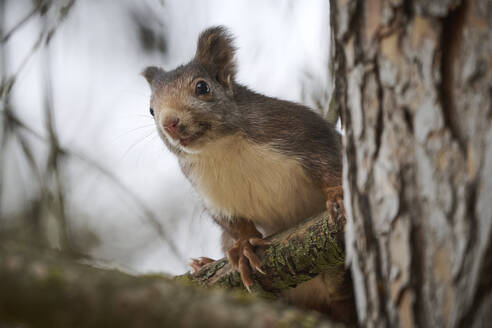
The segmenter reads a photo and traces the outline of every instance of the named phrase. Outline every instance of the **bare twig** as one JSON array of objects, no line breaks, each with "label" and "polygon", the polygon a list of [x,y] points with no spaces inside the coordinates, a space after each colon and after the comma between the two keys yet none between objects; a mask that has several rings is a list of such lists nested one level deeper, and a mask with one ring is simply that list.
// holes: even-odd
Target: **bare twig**
[{"label": "bare twig", "polygon": [[[16,116],[8,106],[9,95],[17,77],[34,55],[43,45],[47,45],[54,34],[59,23],[64,19],[73,7],[75,0],[68,0],[64,6],[59,9],[53,21],[49,25],[47,11],[54,2],[42,0],[37,2],[37,6],[8,32],[6,38],[0,32],[0,40],[7,40],[28,20],[35,15],[35,9],[39,10],[43,7],[44,25],[34,44],[14,73],[9,77],[3,68],[0,88],[1,102],[0,111],[4,125],[2,130],[1,151],[5,153],[5,146],[11,134],[17,134],[24,154],[40,185],[43,199],[49,203],[51,207],[56,209],[55,217],[58,218],[62,234],[61,238],[63,245],[68,246],[67,227],[67,220],[64,208],[64,192],[61,168],[61,160],[65,157],[75,158],[98,171],[126,195],[127,195],[141,213],[144,220],[152,226],[159,236],[181,262],[183,258],[175,244],[159,222],[155,214],[146,206],[142,200],[127,187],[111,172],[89,157],[61,147],[56,131],[52,100],[51,82],[49,74],[49,49],[45,50],[45,84],[46,88],[45,97],[45,106],[46,136],[34,130]],[[28,142],[24,136],[20,133],[19,129],[26,132],[35,138],[49,145],[49,156],[47,169],[44,178],[40,173]],[[48,185],[53,178],[54,182],[54,192],[53,195]],[[5,43],[0,44],[0,56],[3,52]],[[2,10],[5,2],[0,1]],[[0,177],[0,189],[3,189]],[[1,155],[2,160],[6,157]]]},{"label": "bare twig", "polygon": [[[58,146],[58,151],[61,155],[75,158],[85,163],[89,166],[96,170],[104,176],[116,187],[129,197],[137,207],[143,214],[143,218],[155,229],[161,239],[169,248],[176,258],[182,261],[183,256],[169,235],[164,229],[157,218],[157,217],[145,204],[142,199],[124,184],[109,170],[101,165],[96,161],[85,155],[79,153],[73,150],[68,150],[61,146]],[[9,117],[7,118],[13,123],[15,123],[16,128],[20,128],[42,142],[49,142],[49,140],[41,134],[30,127],[12,113],[8,113]],[[0,111],[0,113],[7,114],[5,111]]]},{"label": "bare twig", "polygon": [[[36,1],[35,4],[30,11],[13,26],[5,35],[1,36],[0,35],[0,39],[2,43],[6,43],[15,32],[19,29],[35,15],[40,11],[41,7],[47,4],[47,0],[42,0],[40,1]],[[3,3],[6,1],[2,1]]]}]

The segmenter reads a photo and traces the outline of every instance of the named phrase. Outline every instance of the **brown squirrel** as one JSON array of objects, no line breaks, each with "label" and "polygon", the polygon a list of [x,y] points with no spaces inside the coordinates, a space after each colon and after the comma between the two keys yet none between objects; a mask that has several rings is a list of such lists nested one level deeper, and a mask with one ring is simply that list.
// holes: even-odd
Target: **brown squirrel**
[{"label": "brown squirrel", "polygon": [[[252,270],[263,272],[253,248],[269,244],[262,237],[284,230],[311,216],[318,214],[324,210],[326,202],[341,202],[342,196],[341,177],[342,171],[341,148],[341,137],[334,127],[308,108],[298,104],[269,97],[256,93],[235,81],[236,65],[234,58],[233,38],[223,26],[207,28],[199,37],[195,57],[187,64],[170,71],[155,67],[148,67],[142,73],[151,87],[150,113],[154,117],[158,132],[166,145],[178,158],[183,172],[204,199],[205,205],[216,222],[223,228],[222,241],[223,249],[232,264],[239,271],[246,289],[253,285]],[[295,304],[327,312],[336,300],[330,299],[330,280],[321,275],[284,293],[286,298]],[[212,259],[193,260],[192,267],[196,270]]]}]

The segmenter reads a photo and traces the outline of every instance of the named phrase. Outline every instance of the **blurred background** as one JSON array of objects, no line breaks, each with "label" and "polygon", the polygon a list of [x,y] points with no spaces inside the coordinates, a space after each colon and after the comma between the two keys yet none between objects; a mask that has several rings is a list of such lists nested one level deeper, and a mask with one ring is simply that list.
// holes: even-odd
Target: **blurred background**
[{"label": "blurred background", "polygon": [[209,217],[199,198],[181,172],[174,157],[159,139],[148,109],[150,90],[139,73],[150,64],[170,69],[193,58],[198,34],[206,27],[219,24],[227,26],[236,37],[238,67],[238,81],[261,93],[306,104],[323,114],[327,113],[331,86],[329,75],[329,8],[326,0],[235,0],[148,0],[142,1],[120,0],[0,0],[0,239],[16,238],[40,247],[58,248],[99,263],[133,272],[163,272],[178,274],[187,271],[189,258],[203,256],[218,258],[224,256],[219,248],[219,230]]}]

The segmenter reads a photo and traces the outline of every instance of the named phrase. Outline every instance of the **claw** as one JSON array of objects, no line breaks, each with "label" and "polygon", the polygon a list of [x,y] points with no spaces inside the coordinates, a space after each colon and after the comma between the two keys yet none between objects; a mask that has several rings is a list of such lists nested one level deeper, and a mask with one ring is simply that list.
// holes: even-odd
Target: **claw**
[{"label": "claw", "polygon": [[264,275],[266,274],[261,268],[261,262],[254,251],[254,247],[271,245],[271,242],[260,238],[249,238],[247,239],[243,239],[237,240],[233,247],[227,251],[226,255],[233,268],[239,272],[243,283],[246,289],[251,293],[251,287],[254,282],[252,276],[252,269]]},{"label": "claw", "polygon": [[243,255],[248,259],[251,266],[259,272],[265,274],[261,269],[261,262],[251,248],[247,246],[246,245],[243,251]]},{"label": "claw", "polygon": [[266,274],[259,266],[255,266],[255,270],[264,275],[266,275]]},{"label": "claw", "polygon": [[241,257],[239,261],[239,270],[241,278],[245,287],[251,292],[249,287],[253,285],[253,281],[251,275],[251,269],[245,258],[246,257]]}]

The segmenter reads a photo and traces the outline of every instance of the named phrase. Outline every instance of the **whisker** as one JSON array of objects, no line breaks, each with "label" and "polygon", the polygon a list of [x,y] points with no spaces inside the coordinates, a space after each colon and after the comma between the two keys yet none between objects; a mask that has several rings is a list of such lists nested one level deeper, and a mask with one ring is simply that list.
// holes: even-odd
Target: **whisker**
[{"label": "whisker", "polygon": [[122,135],[118,136],[118,138],[130,133],[133,132],[146,128],[152,127],[156,126],[153,124],[148,124],[146,125],[134,128],[124,132]]},{"label": "whisker", "polygon": [[144,141],[155,133],[154,131],[152,132],[136,142],[128,148],[128,150],[123,154],[122,159],[136,146]]},{"label": "whisker", "polygon": [[138,113],[140,114],[135,114],[121,115],[121,117],[130,118],[141,117],[145,117],[143,118],[149,119],[153,121],[154,121],[154,119],[151,115],[147,113],[148,114],[144,114]]},{"label": "whisker", "polygon": [[[155,134],[149,138],[148,137],[148,136],[144,138],[141,142],[142,142],[142,146],[147,145],[148,145],[155,140],[157,139],[155,138],[159,138],[159,135],[157,134]],[[142,152],[147,148],[143,147],[141,148],[144,148],[140,153],[137,158],[137,162],[138,164],[142,155]]]}]

